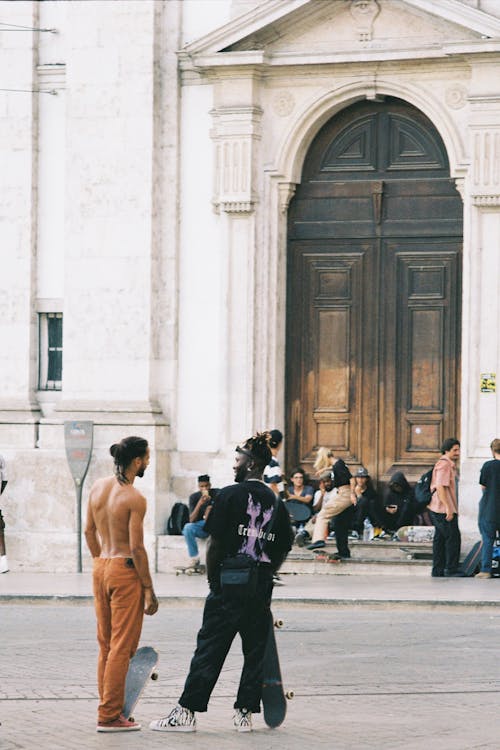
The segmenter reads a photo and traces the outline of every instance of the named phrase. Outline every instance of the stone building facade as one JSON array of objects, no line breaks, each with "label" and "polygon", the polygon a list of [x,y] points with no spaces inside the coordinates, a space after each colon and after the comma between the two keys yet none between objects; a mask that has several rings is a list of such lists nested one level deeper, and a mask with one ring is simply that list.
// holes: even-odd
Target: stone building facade
[{"label": "stone building facade", "polygon": [[[153,558],[172,503],[191,492],[198,472],[208,472],[217,486],[230,482],[234,444],[258,428],[279,426],[287,431],[285,463],[310,461],[315,446],[327,442],[354,466],[365,464],[383,482],[399,466],[413,479],[434,460],[440,440],[455,431],[462,442],[461,481],[462,528],[473,531],[478,500],[477,474],[500,423],[500,405],[493,378],[499,372],[500,224],[500,10],[495,0],[121,0],[114,2],[49,2],[0,2],[2,177],[0,317],[0,449],[9,466],[9,485],[2,499],[11,569],[73,570],[76,535],[75,492],[64,454],[64,421],[87,420],[94,422],[94,447],[84,495],[94,478],[110,470],[108,445],[127,434],[141,434],[151,442],[152,462],[140,485],[148,499],[147,544]],[[405,203],[392,192],[410,183],[417,196],[427,176],[442,187],[432,254],[424,225],[435,201]],[[362,334],[382,309],[357,307],[352,296],[381,298],[391,277],[395,345],[382,324],[369,328],[378,343],[370,349]],[[314,290],[294,286],[292,254],[301,242],[300,262],[318,269]],[[371,137],[392,155],[382,175],[369,156]],[[306,296],[318,316],[297,313],[293,295]],[[406,245],[397,246],[392,210],[404,225]],[[392,153],[394,138],[384,139],[384,121],[398,134],[399,151]],[[348,141],[351,112],[361,135]],[[399,304],[407,280],[411,287],[401,316]],[[294,360],[295,336],[301,337],[300,360]],[[397,247],[386,269],[384,248]],[[358,223],[369,211],[371,228]],[[391,372],[377,362],[393,359]],[[342,220],[343,204],[353,213]]]}]

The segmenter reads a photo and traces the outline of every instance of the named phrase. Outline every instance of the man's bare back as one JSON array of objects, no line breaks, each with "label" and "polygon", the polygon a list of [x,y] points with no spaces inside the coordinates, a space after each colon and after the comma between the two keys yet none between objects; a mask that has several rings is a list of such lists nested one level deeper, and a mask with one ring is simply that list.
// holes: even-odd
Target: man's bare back
[{"label": "man's bare back", "polygon": [[[146,511],[146,498],[132,485],[136,476],[142,476],[149,462],[149,448],[143,458],[131,463],[120,479],[116,475],[96,480],[90,492],[85,533],[87,544],[93,558],[111,558],[118,557],[131,558],[145,592],[145,614],[154,614],[157,610],[158,604],[154,593],[147,555],[144,545],[143,522]],[[140,463],[139,473],[137,463]]]},{"label": "man's bare back", "polygon": [[146,500],[133,486],[120,484],[115,476],[97,480],[91,490],[89,501],[97,532],[100,538],[101,547],[99,556],[104,558],[132,556],[131,547],[134,542],[134,528],[138,520],[142,524],[146,509]]}]

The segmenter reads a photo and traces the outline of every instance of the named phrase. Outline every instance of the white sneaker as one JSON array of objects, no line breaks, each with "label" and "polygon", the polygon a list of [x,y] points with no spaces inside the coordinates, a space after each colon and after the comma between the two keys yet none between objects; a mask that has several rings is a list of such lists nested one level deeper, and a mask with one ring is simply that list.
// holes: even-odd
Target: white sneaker
[{"label": "white sneaker", "polygon": [[1,557],[0,555],[0,573],[5,573],[9,571],[9,569],[6,555],[2,555]]},{"label": "white sneaker", "polygon": [[184,707],[177,705],[166,717],[153,721],[149,724],[149,728],[155,731],[161,731],[165,732],[169,731],[190,732],[196,731],[196,718],[194,712]]},{"label": "white sneaker", "polygon": [[233,720],[233,724],[235,729],[239,732],[252,732],[252,712],[244,708],[242,709],[237,708],[234,715]]}]

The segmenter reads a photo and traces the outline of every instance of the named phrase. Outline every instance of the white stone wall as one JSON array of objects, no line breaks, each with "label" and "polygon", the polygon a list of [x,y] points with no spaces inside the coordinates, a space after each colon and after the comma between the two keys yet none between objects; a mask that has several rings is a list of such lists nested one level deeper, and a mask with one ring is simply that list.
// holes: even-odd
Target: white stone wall
[{"label": "white stone wall", "polygon": [[[75,2],[0,2],[0,19],[29,28],[21,32],[0,31],[0,66],[4,88],[25,90],[0,92],[0,148],[2,157],[0,315],[0,450],[9,462],[9,485],[2,499],[11,568],[74,570],[75,561],[75,492],[64,455],[63,420],[86,418],[95,422],[94,450],[83,501],[94,478],[110,471],[109,445],[127,434],[143,434],[151,443],[153,460],[141,485],[150,503],[146,524],[148,547],[154,559],[156,534],[162,533],[171,504],[193,492],[199,472],[210,472],[214,486],[230,483],[234,444],[259,427],[284,427],[286,243],[286,212],[309,145],[321,126],[340,109],[359,99],[381,95],[400,96],[425,112],[442,135],[464,204],[464,252],[462,322],[462,527],[475,528],[478,472],[500,423],[499,395],[479,393],[480,372],[500,372],[500,350],[498,333],[500,202],[500,55],[496,39],[481,39],[482,19],[466,17],[476,28],[449,22],[450,4],[436,3],[431,16],[414,0],[410,9],[381,0],[372,43],[361,45],[346,2],[335,8],[338,23],[326,23],[318,16],[329,4],[305,5],[295,26],[276,17],[281,4],[249,0],[120,0]],[[48,394],[37,391],[37,313],[56,309],[64,314],[63,392]],[[275,25],[262,36],[262,50],[242,49],[227,62],[217,48],[258,29],[267,7]],[[404,36],[409,12],[417,19],[422,49],[405,59],[396,38]],[[492,0],[463,4],[500,16]],[[341,55],[334,38],[340,28],[352,37]],[[452,45],[441,55],[435,50],[451,41]],[[31,31],[37,28],[55,28],[57,33]]]}]

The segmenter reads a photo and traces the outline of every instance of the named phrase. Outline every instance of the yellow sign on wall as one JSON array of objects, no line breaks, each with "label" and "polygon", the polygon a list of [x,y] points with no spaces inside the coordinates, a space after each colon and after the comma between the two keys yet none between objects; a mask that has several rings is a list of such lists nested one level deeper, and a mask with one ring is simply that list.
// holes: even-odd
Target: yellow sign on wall
[{"label": "yellow sign on wall", "polygon": [[496,373],[481,373],[480,378],[480,391],[483,393],[496,393]]}]

